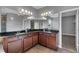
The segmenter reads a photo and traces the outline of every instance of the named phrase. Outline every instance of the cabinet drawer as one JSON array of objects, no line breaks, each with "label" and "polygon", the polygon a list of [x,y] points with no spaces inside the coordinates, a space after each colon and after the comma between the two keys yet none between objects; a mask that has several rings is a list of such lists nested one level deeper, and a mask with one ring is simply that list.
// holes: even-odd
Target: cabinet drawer
[{"label": "cabinet drawer", "polygon": [[12,42],[8,43],[8,53],[15,53],[22,52],[22,44],[21,40],[19,40]]},{"label": "cabinet drawer", "polygon": [[12,36],[14,37],[10,37],[4,38],[8,40],[8,42],[12,42],[13,41],[18,40],[17,36]]}]

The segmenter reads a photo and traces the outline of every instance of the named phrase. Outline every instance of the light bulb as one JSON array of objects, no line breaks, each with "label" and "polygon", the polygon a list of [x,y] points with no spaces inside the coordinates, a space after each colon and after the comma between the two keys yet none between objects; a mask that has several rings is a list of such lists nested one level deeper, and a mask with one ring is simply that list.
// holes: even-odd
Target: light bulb
[{"label": "light bulb", "polygon": [[21,9],[22,12],[24,12],[24,9]]},{"label": "light bulb", "polygon": [[30,11],[28,11],[28,14],[30,14]]},{"label": "light bulb", "polygon": [[29,11],[25,10],[25,14],[26,13]]},{"label": "light bulb", "polygon": [[33,14],[31,11],[31,16]]},{"label": "light bulb", "polygon": [[46,16],[48,13],[49,12],[46,12]]},{"label": "light bulb", "polygon": [[51,11],[47,12],[50,14],[51,14]]}]

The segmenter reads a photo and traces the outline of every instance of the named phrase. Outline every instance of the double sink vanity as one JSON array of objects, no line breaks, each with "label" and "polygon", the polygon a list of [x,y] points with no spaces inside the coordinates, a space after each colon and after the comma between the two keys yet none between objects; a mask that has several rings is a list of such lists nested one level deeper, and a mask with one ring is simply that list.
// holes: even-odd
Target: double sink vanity
[{"label": "double sink vanity", "polygon": [[36,30],[32,29],[34,30],[30,29],[29,30],[26,34],[26,32],[15,35],[8,36],[4,36],[3,39],[3,48],[6,53],[21,53],[25,52],[36,45],[39,44],[48,48],[50,48],[54,50],[57,50],[57,47],[56,36],[58,32],[59,31],[54,30],[50,30],[50,32],[48,31],[43,31],[43,29],[39,30],[40,29]]}]

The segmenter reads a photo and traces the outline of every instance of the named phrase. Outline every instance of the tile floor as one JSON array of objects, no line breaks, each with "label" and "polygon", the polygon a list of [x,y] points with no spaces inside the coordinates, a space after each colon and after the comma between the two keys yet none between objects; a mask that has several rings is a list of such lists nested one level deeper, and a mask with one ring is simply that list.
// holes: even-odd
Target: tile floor
[{"label": "tile floor", "polygon": [[53,50],[40,45],[36,45],[36,46],[26,52],[27,53],[75,53],[75,51],[63,48],[64,49],[58,49],[58,51]]},{"label": "tile floor", "polygon": [[[58,51],[55,51],[51,49],[44,47],[40,45],[36,45],[36,46],[32,48],[26,52],[24,53],[74,53],[75,51],[70,50],[66,49],[62,48],[64,49],[58,49]],[[2,44],[0,44],[0,53],[5,53],[3,49]]]}]

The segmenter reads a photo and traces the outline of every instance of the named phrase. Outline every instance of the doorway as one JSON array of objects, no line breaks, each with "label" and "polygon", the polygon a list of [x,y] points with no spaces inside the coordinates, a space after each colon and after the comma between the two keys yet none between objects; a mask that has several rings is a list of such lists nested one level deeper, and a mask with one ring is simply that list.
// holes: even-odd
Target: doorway
[{"label": "doorway", "polygon": [[76,15],[77,11],[71,11],[63,13],[62,14],[62,18],[61,16],[62,22],[62,47],[65,49],[70,50],[74,52],[76,52],[77,48],[76,50]]}]

